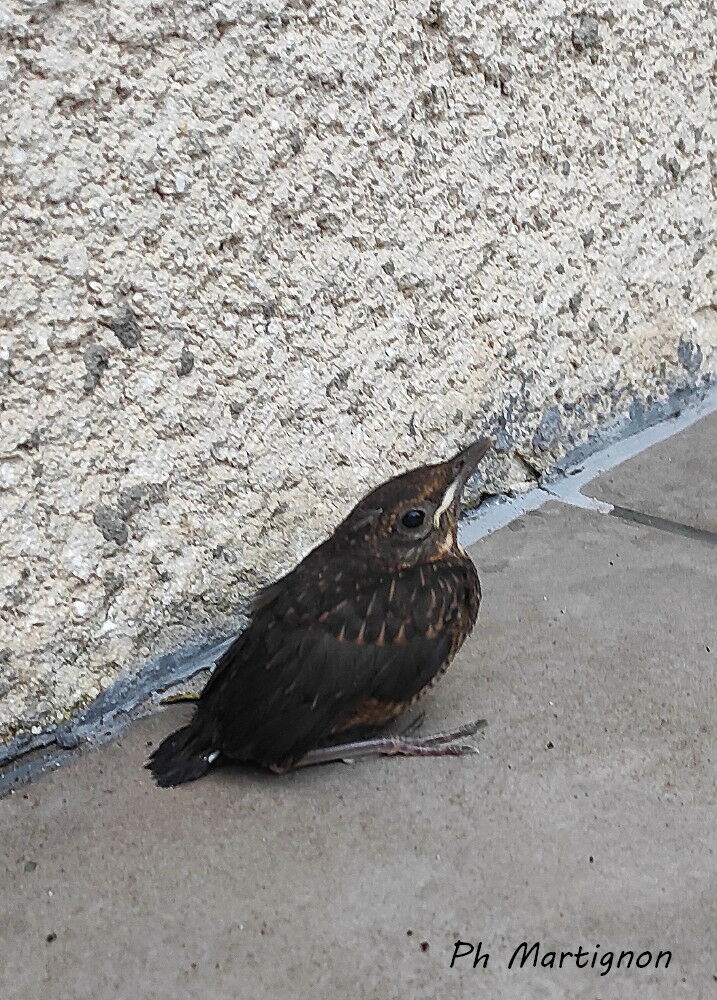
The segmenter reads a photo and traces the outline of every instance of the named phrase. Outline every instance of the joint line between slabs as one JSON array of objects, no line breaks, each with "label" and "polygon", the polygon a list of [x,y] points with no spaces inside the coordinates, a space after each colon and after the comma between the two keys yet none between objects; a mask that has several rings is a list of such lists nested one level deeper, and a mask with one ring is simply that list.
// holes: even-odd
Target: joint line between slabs
[{"label": "joint line between slabs", "polygon": [[717,533],[686,524],[617,505],[613,505],[610,514],[628,522],[636,523],[668,533],[680,535],[698,541],[717,546]]},{"label": "joint line between slabs", "polygon": [[637,524],[711,545],[717,545],[717,533],[706,529],[702,529],[688,524],[608,502],[585,496],[580,491],[560,492],[540,487],[548,495],[547,499],[555,500],[569,506],[613,516],[630,523]]}]

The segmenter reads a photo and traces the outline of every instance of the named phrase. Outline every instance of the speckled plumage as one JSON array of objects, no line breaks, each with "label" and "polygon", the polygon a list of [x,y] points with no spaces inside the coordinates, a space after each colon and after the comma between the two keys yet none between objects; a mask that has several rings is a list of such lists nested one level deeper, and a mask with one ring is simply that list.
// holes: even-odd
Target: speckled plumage
[{"label": "speckled plumage", "polygon": [[[445,463],[419,468],[388,481],[365,497],[326,541],[310,552],[294,570],[259,593],[253,603],[250,625],[221,657],[198,702],[193,722],[161,743],[148,764],[159,784],[170,785],[201,776],[216,758],[256,762],[277,771],[288,770],[331,735],[361,726],[378,726],[400,714],[441,677],[476,622],[481,594],[477,571],[457,542],[457,519],[460,491],[489,444],[482,440]],[[405,515],[424,518],[415,530],[404,526]]]}]

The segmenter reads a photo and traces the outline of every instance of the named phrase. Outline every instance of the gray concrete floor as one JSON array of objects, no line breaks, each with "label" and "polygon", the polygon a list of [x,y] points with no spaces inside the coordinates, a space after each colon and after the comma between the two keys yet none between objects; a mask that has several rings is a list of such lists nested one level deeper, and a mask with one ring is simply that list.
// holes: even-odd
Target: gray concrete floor
[{"label": "gray concrete floor", "polygon": [[[471,547],[486,593],[479,625],[446,678],[426,701],[424,731],[480,716],[490,720],[480,756],[458,759],[376,759],[312,769],[281,777],[230,769],[176,790],[158,791],[141,766],[149,749],[187,714],[179,705],[135,724],[122,738],[0,801],[3,904],[0,919],[0,998],[66,1000],[350,998],[354,1000],[563,999],[576,1000],[700,1000],[717,994],[717,914],[715,777],[717,548],[712,544],[553,502]],[[602,478],[595,488],[604,499],[619,491],[618,503],[714,528],[715,419],[710,418]],[[536,968],[506,968],[512,952],[522,941],[541,941],[543,950],[672,951],[669,969]],[[487,968],[450,962],[456,939],[482,943],[491,955]],[[666,469],[673,470],[666,507]]]},{"label": "gray concrete floor", "polygon": [[619,505],[638,509],[644,513],[679,521],[717,534],[717,411],[682,431],[678,437],[668,439],[599,477],[585,491],[588,495]]}]

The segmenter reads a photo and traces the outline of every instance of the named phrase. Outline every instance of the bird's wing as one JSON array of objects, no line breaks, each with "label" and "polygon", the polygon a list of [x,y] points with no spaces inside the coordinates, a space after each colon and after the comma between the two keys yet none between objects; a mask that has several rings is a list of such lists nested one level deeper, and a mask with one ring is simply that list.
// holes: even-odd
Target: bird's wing
[{"label": "bird's wing", "polygon": [[459,560],[416,567],[383,577],[347,572],[346,566],[326,566],[319,577],[313,574],[285,579],[259,596],[250,626],[221,658],[200,702],[200,713],[207,713],[216,727],[217,744],[229,755],[273,764],[298,760],[369,697],[388,702],[405,702],[427,684],[453,650],[457,628],[464,636],[473,624],[477,610],[474,568]]}]

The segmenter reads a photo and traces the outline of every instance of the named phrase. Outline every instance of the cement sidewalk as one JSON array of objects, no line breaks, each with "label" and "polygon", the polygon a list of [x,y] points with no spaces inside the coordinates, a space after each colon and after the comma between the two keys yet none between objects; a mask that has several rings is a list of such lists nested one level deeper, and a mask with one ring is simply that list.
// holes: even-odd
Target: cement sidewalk
[{"label": "cement sidewalk", "polygon": [[[379,759],[313,769],[278,778],[236,769],[175,790],[158,791],[141,766],[149,749],[187,713],[178,706],[135,724],[124,737],[0,801],[3,877],[0,971],[1,1000],[150,1000],[283,1000],[287,998],[395,1000],[542,1000],[701,1000],[717,994],[716,932],[717,914],[715,774],[717,549],[710,538],[695,539],[612,516],[550,503],[472,546],[486,597],[477,629],[444,681],[426,701],[424,731],[480,716],[490,720],[480,757],[450,760]],[[606,475],[589,492],[627,508],[717,531],[717,414]],[[589,967],[506,967],[522,941],[541,942],[541,952],[587,950]],[[653,955],[649,966],[605,970],[599,957],[626,950]],[[449,965],[459,938],[491,953],[486,968],[466,958]],[[671,963],[656,970],[653,959],[667,949]]]}]

